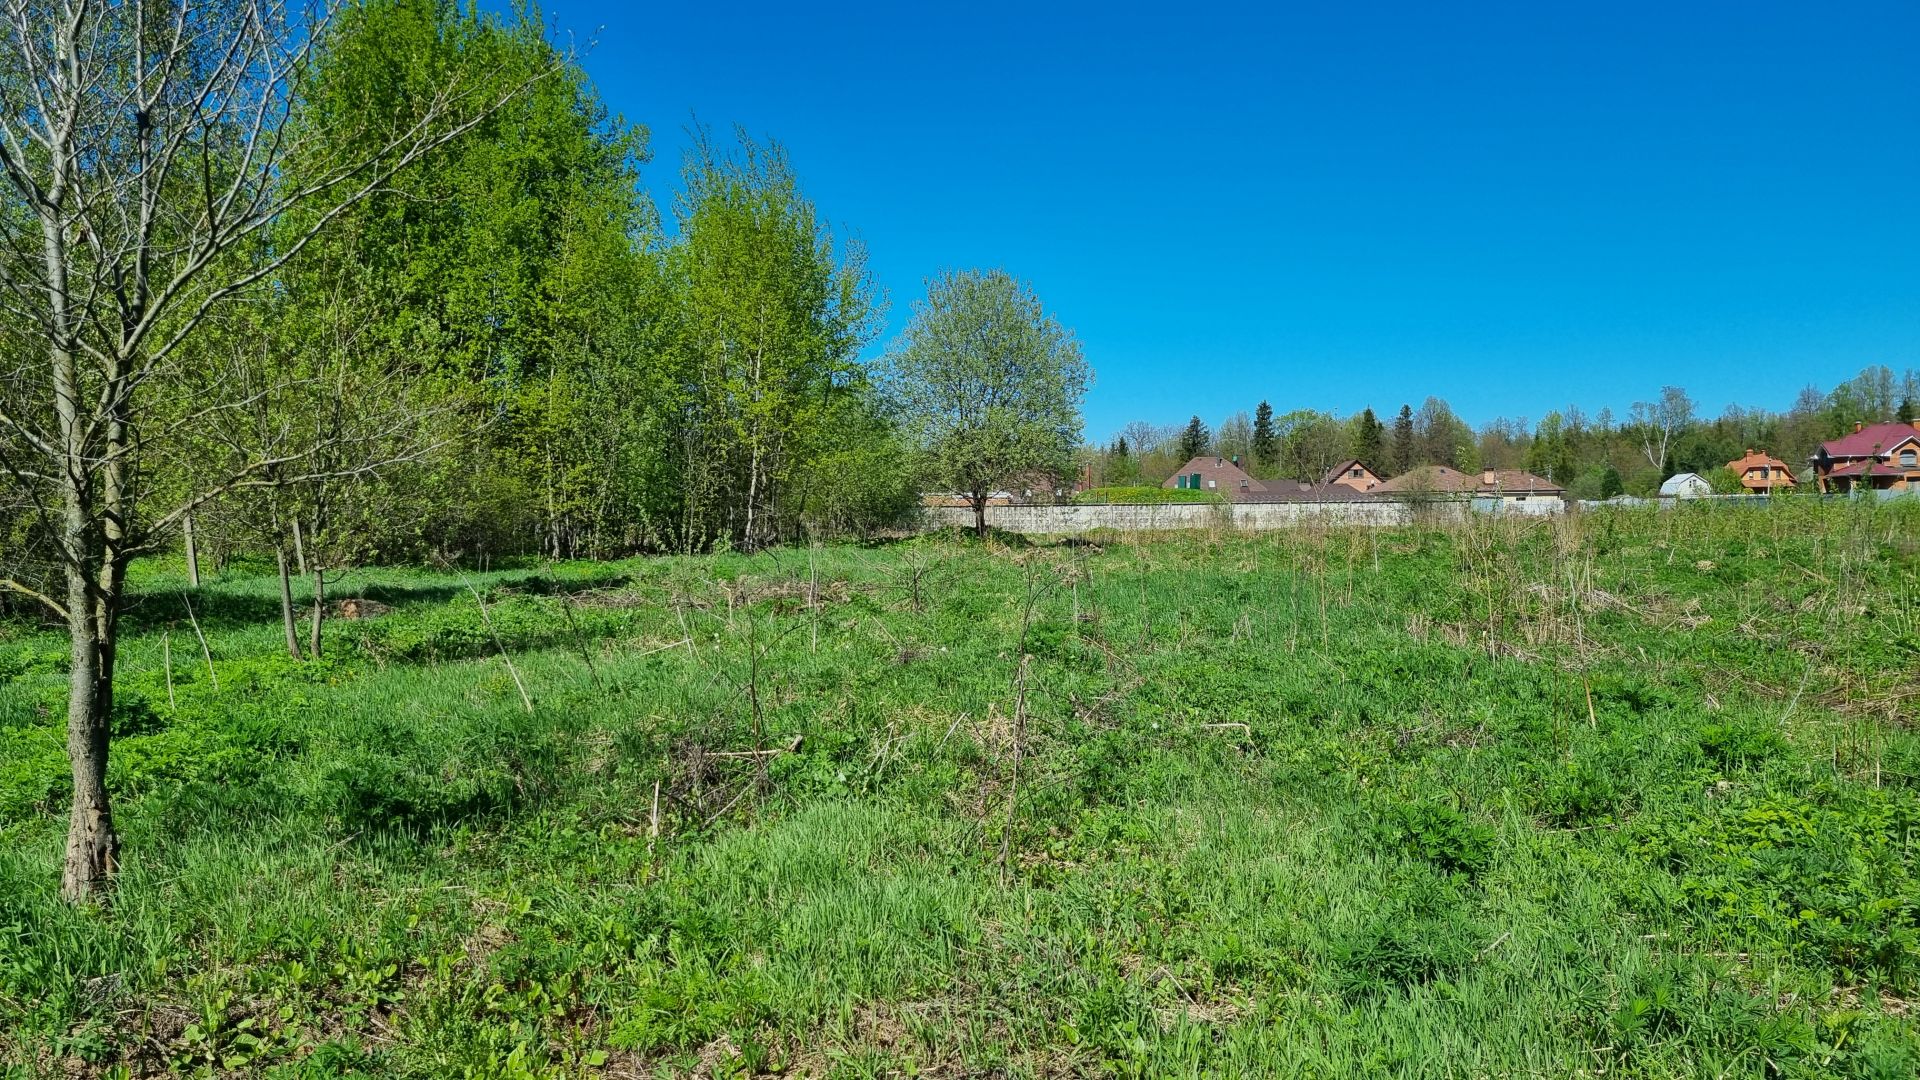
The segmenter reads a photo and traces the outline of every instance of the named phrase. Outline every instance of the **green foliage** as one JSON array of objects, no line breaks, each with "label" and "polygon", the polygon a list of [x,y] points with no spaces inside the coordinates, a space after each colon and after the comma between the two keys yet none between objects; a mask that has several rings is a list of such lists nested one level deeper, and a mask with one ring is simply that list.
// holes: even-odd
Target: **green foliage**
[{"label": "green foliage", "polygon": [[1382,467],[1377,463],[1382,462],[1385,443],[1385,428],[1369,406],[1353,419],[1349,455],[1372,468]]},{"label": "green foliage", "polygon": [[1278,460],[1279,446],[1278,436],[1275,430],[1273,408],[1264,400],[1259,403],[1255,413],[1252,431],[1252,457],[1254,465],[1264,472],[1274,467]]},{"label": "green foliage", "polygon": [[916,462],[915,473],[932,487],[969,494],[980,507],[985,494],[1032,472],[1059,476],[1070,470],[1082,423],[1080,405],[1092,375],[1071,332],[1046,312],[1031,288],[1001,270],[981,272],[949,272],[929,281],[927,298],[917,303],[901,341],[883,363],[882,383],[890,406]]},{"label": "green foliage", "polygon": [[1741,494],[1746,492],[1742,485],[1740,475],[1722,465],[1707,470],[1701,474],[1715,494]]},{"label": "green foliage", "polygon": [[1208,452],[1213,442],[1212,434],[1200,418],[1196,414],[1189,421],[1180,438],[1178,453],[1183,463]]},{"label": "green foliage", "polygon": [[220,689],[185,626],[174,567],[141,566],[123,645],[113,784],[130,854],[110,912],[60,903],[62,639],[29,623],[0,636],[0,1069],[73,1058],[93,1071],[564,1077],[614,1071],[927,1072],[1177,1075],[1633,1075],[1911,1076],[1920,1035],[1906,1005],[1920,980],[1920,738],[1883,711],[1911,681],[1911,508],[1783,501],[1437,528],[1169,536],[1128,545],[920,537],[896,543],[528,566],[485,573],[355,571],[336,589],[385,605],[374,617],[329,622],[325,663],[295,663],[278,653],[275,579],[234,572],[194,593]]}]

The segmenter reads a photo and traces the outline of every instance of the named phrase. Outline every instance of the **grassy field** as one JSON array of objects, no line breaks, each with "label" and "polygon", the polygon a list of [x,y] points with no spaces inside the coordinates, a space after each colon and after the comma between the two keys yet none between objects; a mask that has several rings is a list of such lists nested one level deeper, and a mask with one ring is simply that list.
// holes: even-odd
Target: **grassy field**
[{"label": "grassy field", "polygon": [[531,567],[470,577],[442,573],[357,571],[334,591],[377,601],[375,617],[329,623],[323,662],[284,657],[271,576],[226,576],[194,594],[211,672],[168,566],[145,566],[124,652],[113,776],[127,856],[111,910],[68,910],[55,899],[64,801],[62,639],[29,627],[0,628],[0,1065],[22,1075],[191,1073],[510,1077],[599,1075],[1912,1077],[1920,1072],[1920,864],[1920,515],[1785,501],[1777,506],[1595,514],[1560,522],[1484,521],[1450,530],[1338,530],[1028,545],[936,536],[881,546]]}]

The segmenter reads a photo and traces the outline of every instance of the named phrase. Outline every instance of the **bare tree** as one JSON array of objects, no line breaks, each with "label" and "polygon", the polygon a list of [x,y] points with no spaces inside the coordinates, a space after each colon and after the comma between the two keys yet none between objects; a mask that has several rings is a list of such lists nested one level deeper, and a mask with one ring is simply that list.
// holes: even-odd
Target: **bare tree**
[{"label": "bare tree", "polygon": [[0,473],[25,490],[61,565],[62,594],[35,597],[66,621],[71,649],[68,742],[74,785],[61,891],[71,901],[98,896],[114,872],[119,852],[105,784],[117,629],[129,561],[169,537],[195,508],[225,493],[307,474],[305,453],[261,454],[197,476],[160,507],[144,462],[221,412],[249,407],[238,390],[180,407],[175,378],[185,349],[221,304],[278,271],[351,207],[438,147],[466,132],[552,67],[510,82],[478,70],[454,75],[374,121],[296,113],[330,38],[332,7],[292,8],[282,0],[0,0],[0,301],[10,322],[23,326],[38,358],[17,368],[0,368]]},{"label": "bare tree", "polygon": [[1676,386],[1667,386],[1662,388],[1659,402],[1635,402],[1631,407],[1631,420],[1640,430],[1643,452],[1652,468],[1663,470],[1672,441],[1692,421],[1694,405],[1684,389]]}]

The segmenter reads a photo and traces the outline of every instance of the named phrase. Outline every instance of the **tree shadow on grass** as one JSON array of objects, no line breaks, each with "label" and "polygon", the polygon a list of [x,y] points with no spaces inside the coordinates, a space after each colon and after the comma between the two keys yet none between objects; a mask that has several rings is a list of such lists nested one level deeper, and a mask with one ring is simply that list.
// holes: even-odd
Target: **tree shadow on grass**
[{"label": "tree shadow on grass", "polygon": [[[268,591],[236,590],[210,583],[197,590],[142,591],[130,596],[122,617],[122,631],[134,634],[184,626],[196,619],[203,631],[210,633],[278,623],[282,615],[279,597]],[[396,607],[447,602],[467,590],[456,582],[400,586],[370,584],[357,589],[349,582],[336,593],[329,586],[329,602],[351,598],[377,601],[385,606]],[[306,611],[311,603],[311,593],[296,586],[294,601],[297,610]]]},{"label": "tree shadow on grass", "polygon": [[[135,634],[182,626],[197,618],[202,630],[210,633],[278,623],[281,617],[280,600],[268,579],[250,579],[243,583],[207,583],[197,590],[147,588],[132,594],[123,616],[123,629]],[[329,604],[356,598],[394,609],[445,604],[469,592],[468,584],[456,578],[400,583],[360,578],[350,571],[337,582],[328,581]],[[495,576],[472,584],[490,599],[512,595],[551,596],[619,588],[632,583],[633,575],[625,572],[574,576],[531,571],[513,576]],[[303,578],[294,581],[294,604],[303,614],[311,605],[311,585]]]}]

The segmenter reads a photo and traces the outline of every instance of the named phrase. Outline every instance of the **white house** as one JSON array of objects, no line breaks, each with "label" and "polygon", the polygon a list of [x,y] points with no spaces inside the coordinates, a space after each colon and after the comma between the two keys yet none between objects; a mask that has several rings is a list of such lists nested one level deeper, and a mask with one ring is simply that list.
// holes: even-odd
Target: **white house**
[{"label": "white house", "polygon": [[1693,499],[1709,496],[1713,493],[1710,483],[1697,473],[1687,472],[1674,475],[1662,483],[1658,493],[1661,498]]}]

